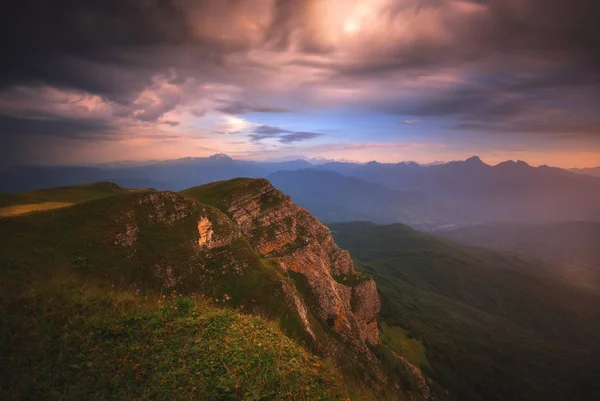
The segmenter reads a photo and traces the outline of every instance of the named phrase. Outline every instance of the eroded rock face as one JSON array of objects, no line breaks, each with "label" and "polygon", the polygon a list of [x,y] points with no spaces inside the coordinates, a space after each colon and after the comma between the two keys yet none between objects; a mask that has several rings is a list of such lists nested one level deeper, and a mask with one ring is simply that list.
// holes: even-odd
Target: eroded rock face
[{"label": "eroded rock face", "polygon": [[352,289],[352,295],[355,301],[352,303],[355,305],[354,314],[358,317],[359,327],[362,339],[371,345],[379,345],[378,329],[376,320],[380,309],[380,304],[375,283],[372,279],[368,281],[364,281],[356,285]]},{"label": "eroded rock face", "polygon": [[285,281],[281,281],[282,289],[288,301],[295,310],[297,310],[305,331],[310,335],[313,340],[316,340],[316,337],[308,319],[308,312],[304,303],[301,299],[297,289]]},{"label": "eroded rock face", "polygon": [[221,212],[210,206],[203,205],[199,207],[199,219],[197,223],[198,233],[198,244],[201,249],[210,249],[222,247],[229,245],[233,239],[240,235],[240,231],[230,219]]},{"label": "eroded rock face", "polygon": [[138,219],[143,219],[152,224],[158,224],[170,226],[176,222],[186,218],[196,211],[197,207],[188,202],[184,202],[180,195],[170,192],[152,192],[138,198],[136,203],[144,209],[143,213],[135,213],[131,210],[118,217],[117,221],[124,223],[124,231],[116,235],[114,243],[119,246],[133,248],[136,243],[139,230],[138,223]]},{"label": "eroded rock face", "polygon": [[[203,290],[198,284],[204,281],[201,276],[210,260],[199,258],[199,254],[213,258],[228,252],[226,248],[232,241],[240,236],[239,227],[227,216],[216,208],[193,201],[173,192],[165,191],[133,194],[126,202],[130,202],[129,209],[122,210],[113,215],[116,223],[121,227],[115,235],[112,241],[127,258],[143,257],[148,258],[148,252],[156,254],[156,263],[146,266],[152,268],[154,280],[163,288],[188,287],[195,290]],[[219,259],[219,267],[229,272],[238,273],[246,267],[245,261],[233,256]],[[161,236],[169,237],[173,242],[165,241]]]},{"label": "eroded rock face", "polygon": [[[240,227],[243,234],[262,255],[279,259],[283,268],[299,273],[305,277],[316,302],[313,306],[321,319],[353,346],[366,352],[366,344],[377,345],[379,341],[376,319],[380,306],[374,281],[360,276],[356,271],[348,252],[338,248],[334,241],[328,228],[323,225],[306,210],[292,203],[289,198],[276,189],[266,180],[260,180],[263,186],[249,195],[244,195],[228,200],[227,211]],[[340,283],[335,279],[341,276],[350,277],[349,283]]]},{"label": "eroded rock face", "polygon": [[392,351],[392,355],[396,358],[396,363],[398,367],[402,365],[407,368],[408,372],[412,375],[416,382],[421,394],[425,400],[433,400],[431,389],[427,380],[423,373],[419,368],[412,364],[405,358]]},{"label": "eroded rock face", "polygon": [[199,237],[198,242],[199,247],[211,249],[225,246],[231,243],[231,242],[237,233],[235,231],[223,232],[223,229],[219,232],[218,228],[213,226],[213,222],[210,215],[204,215],[206,216],[201,216],[197,224]]},{"label": "eroded rock face", "polygon": [[265,180],[259,180],[265,182],[264,191],[259,191],[258,194],[242,195],[229,200],[227,211],[238,224],[244,236],[251,240],[252,244],[261,254],[266,255],[296,239],[296,226],[295,211],[292,207],[290,199],[274,188]]},{"label": "eroded rock face", "polygon": [[144,211],[136,213],[132,210],[125,213],[116,220],[125,224],[123,232],[116,235],[114,243],[120,246],[130,248],[135,252],[135,245],[137,241],[139,229],[138,224],[138,219],[142,219],[151,224],[157,224],[169,226],[190,216],[196,210],[196,206],[184,201],[178,194],[166,191],[164,192],[152,192],[139,197],[136,203]]},{"label": "eroded rock face", "polygon": [[210,247],[212,240],[213,232],[212,228],[212,224],[207,217],[203,217],[199,220],[198,225],[199,239],[198,243],[200,247],[206,246]]}]

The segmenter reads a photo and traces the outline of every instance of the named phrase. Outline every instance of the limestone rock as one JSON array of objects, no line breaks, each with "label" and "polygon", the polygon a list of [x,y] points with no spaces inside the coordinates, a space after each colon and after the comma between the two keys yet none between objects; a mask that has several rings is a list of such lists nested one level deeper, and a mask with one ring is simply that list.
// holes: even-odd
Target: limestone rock
[{"label": "limestone rock", "polygon": [[241,192],[240,196],[235,196],[224,199],[227,212],[240,227],[242,233],[263,256],[278,258],[283,268],[305,275],[309,286],[317,301],[316,307],[319,317],[348,342],[366,353],[366,343],[376,346],[379,342],[376,320],[380,307],[375,282],[370,279],[362,279],[351,284],[341,283],[335,280],[339,276],[358,276],[348,252],[338,248],[328,228],[306,210],[292,203],[289,197],[277,190],[266,180],[252,180],[252,191]]}]

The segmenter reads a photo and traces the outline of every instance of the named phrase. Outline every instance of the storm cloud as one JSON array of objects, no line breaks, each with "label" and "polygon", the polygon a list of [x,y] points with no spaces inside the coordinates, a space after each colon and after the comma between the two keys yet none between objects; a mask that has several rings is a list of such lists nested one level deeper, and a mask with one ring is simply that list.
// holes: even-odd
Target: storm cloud
[{"label": "storm cloud", "polygon": [[[571,137],[587,138],[588,146],[600,151],[600,71],[599,30],[600,4],[592,0],[375,0],[287,1],[265,0],[24,0],[5,6],[0,16],[2,55],[0,62],[0,145],[6,153],[36,145],[31,138],[41,136],[93,141],[126,141],[166,137],[181,138],[182,157],[187,149],[220,149],[224,132],[237,133],[240,153],[262,152],[261,143],[270,139],[284,147],[317,140],[339,142],[337,134],[321,135],[321,127],[306,122],[313,111],[342,110],[401,116],[400,121],[420,121],[405,128],[423,127],[432,120],[451,142],[458,132],[467,131],[495,138],[503,135],[515,142],[513,133],[568,141]],[[343,119],[331,118],[338,126],[329,127],[345,135]],[[365,128],[364,141],[372,141],[371,132]]]},{"label": "storm cloud", "polygon": [[322,133],[308,132],[302,132],[292,131],[273,126],[263,125],[259,125],[253,129],[250,135],[253,141],[258,142],[267,139],[276,139],[283,144],[289,144],[318,137],[323,135]]}]

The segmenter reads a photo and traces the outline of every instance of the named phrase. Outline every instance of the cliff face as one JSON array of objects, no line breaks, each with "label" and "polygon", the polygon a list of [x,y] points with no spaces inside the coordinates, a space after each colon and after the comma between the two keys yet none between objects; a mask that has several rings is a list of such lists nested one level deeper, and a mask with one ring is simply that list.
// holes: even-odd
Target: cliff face
[{"label": "cliff face", "polygon": [[263,256],[277,259],[281,267],[304,276],[312,294],[304,294],[306,298],[313,298],[316,311],[321,320],[354,347],[366,351],[365,344],[376,345],[379,341],[376,319],[380,308],[375,284],[373,280],[358,273],[355,269],[349,254],[337,247],[328,228],[323,225],[306,210],[292,203],[289,198],[276,189],[266,180],[252,180],[253,191],[223,198],[226,212],[240,227],[243,234]]},{"label": "cliff face", "polygon": [[[295,335],[301,332],[310,345],[320,353],[356,366],[365,373],[365,379],[376,385],[385,381],[376,358],[368,347],[380,344],[376,319],[381,306],[374,280],[356,271],[348,252],[337,247],[328,228],[322,224],[306,210],[292,203],[289,197],[277,190],[266,179],[234,179],[191,188],[180,193],[186,198],[198,202],[204,210],[212,213],[201,212],[197,221],[199,254],[202,260],[209,264],[216,258],[211,255],[227,253],[231,246],[231,235],[238,236],[240,241],[247,243],[263,264],[273,267],[272,285],[263,287],[273,296],[266,309],[280,308],[278,313],[290,316],[283,324],[291,328],[290,332]],[[240,264],[233,252],[229,258],[216,257],[230,274],[227,278],[228,284],[235,281],[245,284],[248,268],[242,269],[238,275],[234,271]],[[216,217],[229,220],[231,228],[223,234],[223,230],[214,228],[224,224],[214,221]],[[241,294],[239,288],[225,293],[225,298]],[[264,297],[256,291],[251,295],[243,295],[246,299]],[[223,213],[214,214],[216,209]],[[214,284],[210,291],[215,291]]]}]

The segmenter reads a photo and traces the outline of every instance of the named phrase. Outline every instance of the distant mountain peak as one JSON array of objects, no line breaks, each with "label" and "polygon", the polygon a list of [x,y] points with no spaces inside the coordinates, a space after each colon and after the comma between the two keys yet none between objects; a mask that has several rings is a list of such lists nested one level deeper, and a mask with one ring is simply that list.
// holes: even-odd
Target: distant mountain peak
[{"label": "distant mountain peak", "polygon": [[527,167],[531,167],[529,164],[521,160],[514,161],[512,160],[507,160],[509,161],[505,161],[498,164],[497,167],[518,167],[516,168],[522,167],[520,168]]},{"label": "distant mountain peak", "polygon": [[215,154],[207,158],[211,160],[222,161],[233,161],[233,159],[229,156],[225,154],[221,153],[217,153],[219,154]]},{"label": "distant mountain peak", "polygon": [[435,161],[427,163],[416,163],[422,166],[435,166],[447,164],[447,162],[437,160],[439,161]]},{"label": "distant mountain peak", "polygon": [[473,156],[465,160],[466,163],[473,164],[485,164],[480,158],[479,156]]},{"label": "distant mountain peak", "polygon": [[452,161],[442,165],[436,165],[437,167],[442,166],[465,166],[469,168],[489,167],[489,165],[485,163],[481,160],[479,156],[472,156],[463,161],[459,160],[456,161]]}]

